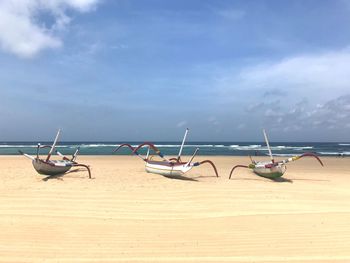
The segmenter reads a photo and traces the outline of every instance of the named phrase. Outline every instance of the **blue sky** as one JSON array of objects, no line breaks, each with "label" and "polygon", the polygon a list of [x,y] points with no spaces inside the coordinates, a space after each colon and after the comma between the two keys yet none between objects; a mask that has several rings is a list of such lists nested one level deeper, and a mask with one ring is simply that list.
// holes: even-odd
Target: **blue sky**
[{"label": "blue sky", "polygon": [[186,126],[191,129],[189,140],[208,141],[241,141],[262,140],[261,128],[268,129],[272,141],[350,141],[350,1],[209,1],[67,0],[0,0],[0,98],[0,140],[50,140],[58,128],[63,128],[63,140],[180,140]]}]

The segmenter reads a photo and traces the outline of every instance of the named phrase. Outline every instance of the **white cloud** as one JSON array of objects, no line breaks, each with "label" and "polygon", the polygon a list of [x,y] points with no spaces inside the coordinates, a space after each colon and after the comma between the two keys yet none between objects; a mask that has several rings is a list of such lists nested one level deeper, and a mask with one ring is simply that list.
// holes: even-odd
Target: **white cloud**
[{"label": "white cloud", "polygon": [[[214,65],[211,70],[212,89],[219,94],[214,98],[220,106],[224,105],[227,115],[231,114],[244,125],[239,128],[247,132],[264,127],[271,129],[277,134],[283,134],[278,139],[296,138],[294,132],[299,134],[298,140],[309,138],[315,140],[325,138],[334,138],[349,140],[345,132],[349,134],[350,110],[350,48],[336,51],[293,56],[289,56],[281,60],[259,62],[242,68],[234,67],[219,67]],[[220,122],[225,117],[219,116]],[[334,136],[328,130],[333,131]]]},{"label": "white cloud", "polygon": [[350,129],[350,94],[346,94],[335,98],[330,98],[324,102],[319,104],[311,103],[306,99],[302,99],[295,103],[278,103],[262,102],[249,108],[242,119],[247,119],[246,126],[241,129],[245,130],[252,129],[251,125],[253,122],[253,128],[264,127],[276,133],[279,140],[283,140],[291,136],[295,139],[304,140],[307,138],[313,140],[320,140],[320,138],[326,138],[334,140],[339,140],[348,141]]},{"label": "white cloud", "polygon": [[339,95],[343,94],[349,90],[350,76],[350,53],[349,50],[312,55],[299,56],[288,58],[278,62],[265,64],[243,70],[239,76],[242,86],[264,89],[274,89],[283,91],[294,92],[298,94],[307,96],[311,95],[320,96],[322,95],[329,99],[329,92],[331,90]]},{"label": "white cloud", "polygon": [[217,75],[215,79],[217,89],[222,92],[221,99],[225,101],[239,100],[242,101],[242,97],[238,97],[237,94],[244,94],[248,95],[244,99],[245,103],[251,103],[248,101],[262,101],[274,96],[279,98],[284,104],[291,104],[303,98],[308,98],[310,102],[321,103],[335,97],[344,95],[348,93],[350,86],[350,48],[337,51],[294,56],[290,56],[277,61],[266,61],[262,63],[258,63],[252,66],[246,67],[240,70],[235,69],[229,70],[225,70]]},{"label": "white cloud", "polygon": [[[58,35],[58,31],[63,29],[69,24],[70,20],[66,10],[74,10],[80,12],[86,12],[91,10],[95,7],[99,0],[0,0],[0,48],[4,51],[12,53],[23,58],[30,58],[36,55],[44,49],[57,48],[62,46],[62,41]],[[51,25],[45,25],[43,21],[39,21],[42,14],[48,15],[53,21]]]},{"label": "white cloud", "polygon": [[323,104],[320,104],[315,106],[307,107],[308,103],[307,101],[303,100],[289,108],[289,107],[281,109],[277,112],[276,112],[268,108],[262,116],[257,112],[256,112],[264,123],[268,123],[268,126],[278,130],[282,129],[287,132],[300,130],[302,126],[305,130],[307,128],[319,132],[326,129],[330,129],[349,130],[347,125],[350,121],[350,95],[345,95],[337,98],[329,100]]}]

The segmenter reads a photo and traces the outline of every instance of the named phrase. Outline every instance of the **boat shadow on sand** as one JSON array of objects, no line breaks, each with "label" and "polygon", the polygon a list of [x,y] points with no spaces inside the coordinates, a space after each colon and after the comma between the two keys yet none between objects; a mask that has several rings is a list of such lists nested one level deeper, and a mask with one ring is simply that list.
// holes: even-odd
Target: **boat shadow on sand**
[{"label": "boat shadow on sand", "polygon": [[280,177],[272,179],[268,178],[234,178],[230,180],[245,180],[260,181],[264,181],[271,182],[276,183],[274,182],[281,183],[293,183],[295,181],[329,181],[331,180],[313,179],[301,179],[303,178],[297,179],[288,179],[283,177]]},{"label": "boat shadow on sand", "polygon": [[[68,172],[54,175],[48,176],[42,179],[42,181],[48,181],[54,179],[63,181],[63,176],[65,176],[69,174],[78,172],[85,171],[84,169],[76,168],[78,169],[74,169],[69,171]],[[90,178],[93,179],[95,178]]]},{"label": "boat shadow on sand", "polygon": [[235,180],[239,180],[256,181],[265,181],[270,182],[287,183],[293,183],[293,180],[281,177],[272,179],[268,178],[261,178],[263,177],[259,178],[260,177],[256,178],[234,178],[230,179],[233,181]]},{"label": "boat shadow on sand", "polygon": [[180,180],[187,181],[191,181],[198,182],[198,180],[194,178],[191,178],[179,175],[175,176],[176,175],[161,175],[164,177],[169,179]]},{"label": "boat shadow on sand", "polygon": [[164,177],[171,179],[187,181],[199,182],[201,180],[199,179],[208,178],[213,178],[213,176],[199,176],[193,177],[179,176],[161,175]]}]

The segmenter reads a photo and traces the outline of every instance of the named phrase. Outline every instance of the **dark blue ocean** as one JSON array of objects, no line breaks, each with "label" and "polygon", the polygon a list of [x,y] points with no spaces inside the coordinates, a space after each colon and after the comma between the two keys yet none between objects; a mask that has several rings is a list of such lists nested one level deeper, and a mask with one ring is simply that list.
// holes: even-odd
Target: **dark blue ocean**
[{"label": "dark blue ocean", "polygon": [[[267,155],[267,149],[264,142],[187,142],[183,151],[183,155],[191,155],[198,146],[199,150],[199,155],[222,155],[233,156],[260,155]],[[272,151],[275,156],[286,156],[298,154],[305,152],[312,152],[326,156],[335,156],[339,155],[350,156],[350,143],[333,143],[279,142],[270,142]],[[80,155],[112,155],[114,150],[122,142],[60,142],[57,147],[60,152],[67,155],[72,154],[77,147],[80,146]],[[35,154],[37,142],[0,142],[0,155],[18,155],[19,150],[29,154]],[[180,142],[156,142],[155,145],[166,155],[175,155],[179,152]],[[126,155],[130,154],[130,149],[124,148],[115,154]],[[136,146],[142,142],[128,142],[133,146]],[[49,151],[44,149],[40,151],[44,154]],[[41,144],[51,144],[51,142],[41,142]],[[140,151],[145,154],[146,149]]]}]

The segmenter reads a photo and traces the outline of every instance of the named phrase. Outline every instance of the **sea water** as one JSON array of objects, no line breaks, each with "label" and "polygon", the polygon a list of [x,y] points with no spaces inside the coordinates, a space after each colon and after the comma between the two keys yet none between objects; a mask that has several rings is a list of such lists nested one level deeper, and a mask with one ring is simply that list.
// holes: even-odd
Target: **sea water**
[{"label": "sea water", "polygon": [[[236,156],[259,155],[268,155],[266,144],[262,142],[187,142],[184,147],[183,151],[183,155],[192,155],[196,148],[199,148],[199,155],[217,155]],[[314,142],[310,143],[300,142],[271,142],[270,145],[274,156],[289,156],[301,154],[305,152],[313,152],[325,156],[350,156],[350,143],[323,143]],[[73,154],[76,148],[80,146],[80,155],[127,155],[131,154],[130,148],[121,148],[116,154],[112,151],[122,143],[120,142],[60,142],[57,146],[57,150],[66,155]],[[37,142],[0,142],[0,155],[18,155],[20,150],[29,154],[36,154]],[[164,155],[177,155],[181,142],[155,142],[155,146],[159,148]],[[142,142],[128,142],[134,147],[138,146]],[[45,155],[49,149],[41,149],[40,152]],[[145,146],[139,153],[145,154],[147,150]],[[42,145],[47,144],[49,145],[53,142],[41,142]]]}]

